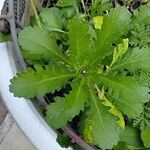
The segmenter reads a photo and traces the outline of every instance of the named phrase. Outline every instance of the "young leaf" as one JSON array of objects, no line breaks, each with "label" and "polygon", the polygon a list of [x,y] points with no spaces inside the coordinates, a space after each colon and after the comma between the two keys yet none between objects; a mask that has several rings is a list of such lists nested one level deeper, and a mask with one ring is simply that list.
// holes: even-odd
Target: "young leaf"
[{"label": "young leaf", "polygon": [[148,127],[144,129],[141,133],[141,137],[145,147],[148,148],[150,148],[150,128]]},{"label": "young leaf", "polygon": [[103,59],[103,57],[108,56],[108,55],[113,53],[112,43],[118,41],[116,40],[120,40],[121,37],[127,33],[130,26],[129,26],[131,14],[130,13],[125,7],[116,7],[116,8],[112,10],[112,11],[108,16],[104,16],[103,23],[101,29],[102,30],[97,30],[97,35],[96,48],[96,52],[94,62],[92,64],[97,61],[99,60],[97,59]]},{"label": "young leaf", "polygon": [[144,85],[141,85],[141,84],[136,77],[127,77],[122,75],[116,76],[99,74],[96,80],[96,77],[93,78],[94,81],[95,79],[97,83],[101,83],[107,87],[108,89],[108,97],[110,97],[110,99],[114,100],[114,104],[125,114],[129,116],[134,118],[138,116],[142,111],[142,106],[144,103],[149,101],[149,88]]},{"label": "young leaf", "polygon": [[[108,112],[108,111],[105,106],[100,103],[100,101],[91,88],[89,92],[90,94],[90,107],[91,107],[87,113],[88,113],[88,124],[91,123],[90,126],[90,127],[92,131],[92,135],[94,139],[94,143],[99,145],[102,149],[110,149],[114,146],[112,145],[116,145],[119,139],[119,134],[120,136],[121,130],[119,126],[118,126],[112,114]],[[90,119],[90,123],[89,121]],[[85,121],[86,123],[86,120]]]},{"label": "young leaf", "polygon": [[60,50],[58,48],[56,42],[56,40],[50,37],[50,34],[46,31],[42,29],[29,27],[27,27],[20,33],[19,37],[19,41],[22,48],[27,53],[29,54],[27,55],[32,57],[25,58],[30,60],[32,58],[34,60],[41,60],[50,61],[53,57],[58,59],[59,60],[67,62],[67,61]]},{"label": "young leaf", "polygon": [[103,23],[103,18],[105,17],[101,16],[95,16],[93,19],[93,24],[94,22],[95,29],[101,29],[101,27]]},{"label": "young leaf", "polygon": [[135,71],[141,69],[145,71],[149,71],[150,69],[150,51],[148,47],[146,48],[139,49],[138,46],[136,49],[135,47],[132,51],[130,48],[130,50],[125,57],[124,57],[115,63],[111,68],[111,70],[123,69],[127,69],[131,71]]},{"label": "young leaf", "polygon": [[136,47],[150,47],[150,25],[146,25],[142,24],[141,25],[137,24],[138,25],[135,25],[131,32],[130,38],[129,42],[130,40],[130,45]]},{"label": "young leaf", "polygon": [[57,8],[54,7],[52,8],[49,9],[49,8],[44,9],[40,14],[41,17],[45,27],[50,31],[58,30],[62,30],[64,23],[63,15],[62,15],[61,11]]},{"label": "young leaf", "polygon": [[75,63],[73,64],[76,66],[85,65],[88,61],[89,63],[89,58],[91,57],[92,51],[92,39],[90,32],[89,33],[90,28],[89,24],[85,21],[83,19],[77,18],[73,18],[69,23],[69,36],[70,42],[69,40],[70,45],[71,61]]},{"label": "young leaf", "polygon": [[143,112],[139,115],[141,116],[139,116],[133,120],[133,126],[136,127],[141,128],[139,129],[143,130],[147,127],[149,127],[150,129],[150,101],[144,105]]},{"label": "young leaf", "polygon": [[36,96],[39,97],[39,96],[43,96],[47,93],[49,92],[53,92],[63,87],[74,75],[74,74],[66,70],[62,70],[57,68],[54,69],[50,68],[45,68],[47,69],[40,68],[38,71],[38,69],[35,71],[31,69],[29,69],[26,71],[25,72],[17,73],[17,76],[12,79],[11,80],[10,91],[14,93],[15,96],[19,97],[32,98]]},{"label": "young leaf", "polygon": [[[79,114],[81,110],[84,110],[84,105],[87,100],[87,95],[85,87],[83,83],[83,81],[76,81],[76,82],[72,84],[72,91],[67,95],[63,98],[57,97],[57,101],[49,106],[47,112],[47,116],[46,116],[48,123],[52,126],[56,128],[59,128],[67,124],[67,121],[71,121],[73,117]],[[64,119],[60,121],[60,117]],[[60,108],[61,106],[61,110]]]}]

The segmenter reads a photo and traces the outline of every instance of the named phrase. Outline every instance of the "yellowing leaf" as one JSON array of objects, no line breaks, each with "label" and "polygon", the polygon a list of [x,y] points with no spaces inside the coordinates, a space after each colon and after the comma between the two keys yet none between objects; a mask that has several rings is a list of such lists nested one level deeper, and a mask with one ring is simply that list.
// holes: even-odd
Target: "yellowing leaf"
[{"label": "yellowing leaf", "polygon": [[97,16],[93,18],[93,22],[96,29],[101,29],[101,27],[103,23],[103,16]]},{"label": "yellowing leaf", "polygon": [[94,138],[92,132],[93,128],[91,124],[92,124],[91,120],[88,118],[83,117],[81,120],[82,120],[80,124],[80,132],[82,135],[84,139],[87,143],[93,143],[94,142]]},{"label": "yellowing leaf", "polygon": [[116,121],[120,127],[124,129],[125,127],[125,123],[124,118],[122,114],[110,101],[105,97],[104,102],[101,103],[104,105],[110,107],[110,109],[108,111],[112,114],[118,117],[119,118],[118,121]]},{"label": "yellowing leaf", "polygon": [[115,116],[119,117],[118,118],[118,121],[116,121],[121,128],[125,129],[125,123],[123,115],[109,100],[105,97],[104,93],[104,89],[103,87],[101,92],[97,86],[96,85],[97,92],[98,90],[98,95],[101,100],[103,100],[102,104],[105,106],[110,107],[110,109],[108,111]]},{"label": "yellowing leaf", "polygon": [[123,54],[125,54],[126,53],[128,49],[128,44],[129,42],[128,37],[127,39],[123,39],[122,43],[118,44],[118,45],[114,50],[113,59],[110,66],[109,67],[109,68],[114,65],[117,61],[118,59],[122,58]]}]

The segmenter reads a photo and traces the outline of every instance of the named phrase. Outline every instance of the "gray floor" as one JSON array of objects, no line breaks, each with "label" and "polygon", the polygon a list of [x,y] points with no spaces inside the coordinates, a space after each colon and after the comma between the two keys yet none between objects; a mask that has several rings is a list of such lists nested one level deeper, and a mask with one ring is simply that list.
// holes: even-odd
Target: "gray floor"
[{"label": "gray floor", "polygon": [[37,150],[34,147],[25,137],[15,123],[14,123],[4,139],[3,140],[1,144],[0,145],[0,150]]}]

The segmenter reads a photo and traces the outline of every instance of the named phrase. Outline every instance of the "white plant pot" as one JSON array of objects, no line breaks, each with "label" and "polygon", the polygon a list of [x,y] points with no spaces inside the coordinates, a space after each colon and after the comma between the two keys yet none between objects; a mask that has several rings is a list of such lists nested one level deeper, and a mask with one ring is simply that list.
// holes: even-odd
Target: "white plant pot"
[{"label": "white plant pot", "polygon": [[[20,128],[29,140],[38,150],[63,150],[56,141],[57,134],[56,133],[53,129],[49,127],[35,107],[30,100],[26,100],[28,99],[14,97],[12,93],[9,92],[9,89],[10,79],[15,75],[19,68],[16,61],[16,58],[12,52],[13,52],[13,48],[12,43],[4,43],[0,44],[0,97],[5,103],[8,109],[16,121]],[[70,150],[73,148],[68,148],[68,150]]]}]

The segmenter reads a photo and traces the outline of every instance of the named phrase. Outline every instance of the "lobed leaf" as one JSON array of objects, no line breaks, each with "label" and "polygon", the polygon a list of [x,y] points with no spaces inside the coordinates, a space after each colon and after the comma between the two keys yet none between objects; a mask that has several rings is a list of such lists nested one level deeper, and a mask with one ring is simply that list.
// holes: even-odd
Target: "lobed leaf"
[{"label": "lobed leaf", "polygon": [[115,47],[113,55],[113,58],[111,63],[108,69],[110,69],[118,60],[122,58],[123,55],[127,52],[128,48],[128,44],[129,40],[127,39],[123,39],[122,43],[118,44],[117,47]]},{"label": "lobed leaf", "polygon": [[51,8],[47,8],[43,10],[40,14],[40,15],[45,27],[50,31],[57,30],[62,30],[63,26],[64,26],[64,22],[63,15],[59,9],[55,7]]},{"label": "lobed leaf", "polygon": [[80,111],[82,110],[82,111],[84,110],[84,106],[88,99],[88,92],[85,85],[85,81],[83,80],[79,81],[81,82],[74,81],[74,83],[72,83],[72,91],[68,94],[70,95],[66,96],[65,101],[66,99],[65,104],[65,108],[69,114],[74,115],[75,113],[75,115],[79,114]]},{"label": "lobed leaf", "polygon": [[144,71],[149,71],[150,69],[150,49],[148,47],[139,49],[138,47],[136,48],[135,48],[132,50],[130,49],[126,56],[125,56],[114,64],[111,68],[111,70],[126,69],[130,70],[131,71],[135,71],[141,69]]},{"label": "lobed leaf", "polygon": [[64,127],[70,119],[70,117],[65,110],[65,102],[64,98],[63,101],[61,98],[57,97],[55,100],[55,102],[51,104],[47,107],[46,118],[47,123],[51,126],[55,128],[57,128]]},{"label": "lobed leaf", "polygon": [[26,54],[27,57],[24,59],[33,60],[41,60],[50,61],[53,57],[58,59],[59,60],[63,61],[68,63],[65,57],[62,53],[58,48],[57,43],[56,45],[56,40],[50,37],[50,35],[47,30],[37,28],[27,27],[23,30],[22,30],[19,36],[19,41],[20,45]]},{"label": "lobed leaf", "polygon": [[136,24],[143,24],[147,25],[145,24],[149,25],[150,21],[150,5],[147,4],[145,5],[140,6],[140,9],[134,13],[134,17],[133,22]]},{"label": "lobed leaf", "polygon": [[62,70],[57,68],[54,69],[50,68],[43,69],[42,67],[36,70],[36,71],[32,69],[28,69],[28,70],[23,72],[17,73],[16,77],[15,77],[9,81],[11,82],[10,86],[10,91],[14,93],[15,96],[19,97],[32,98],[36,96],[38,97],[43,96],[47,93],[50,92],[52,92],[53,94],[54,91],[59,89],[63,87],[69,80],[69,79],[73,78],[74,74],[73,73],[66,70]]},{"label": "lobed leaf", "polygon": [[92,39],[90,31],[90,27],[88,23],[84,20],[80,18],[73,18],[69,23],[69,39],[70,49],[69,49],[71,54],[70,58],[72,62],[73,62],[75,66],[79,66],[78,67],[82,65],[83,66],[89,62],[89,59],[92,55]]},{"label": "lobed leaf", "polygon": [[149,127],[150,129],[150,101],[144,105],[143,112],[139,115],[141,116],[139,116],[133,120],[133,126],[136,127],[141,128],[139,129],[143,130],[147,127]]},{"label": "lobed leaf", "polygon": [[[88,112],[86,113],[88,114],[87,119],[84,120],[86,125],[86,120],[87,121],[89,126],[90,126],[90,133],[92,133],[92,135],[90,136],[94,142],[94,144],[98,144],[102,149],[110,149],[114,146],[112,145],[116,145],[119,140],[119,136],[121,133],[121,129],[116,122],[112,114],[108,112],[107,108],[102,104],[101,105],[100,101],[91,88],[89,92],[90,94],[90,108]],[[83,129],[86,130],[86,128]],[[86,127],[88,126],[84,126]]]},{"label": "lobed leaf", "polygon": [[101,60],[106,56],[113,53],[113,49],[112,44],[118,40],[120,40],[121,39],[123,35],[127,34],[128,31],[130,27],[129,22],[130,24],[131,18],[130,20],[131,15],[129,11],[124,7],[115,7],[117,8],[113,9],[111,13],[103,18],[103,23],[101,29],[102,30],[97,30],[97,34],[96,49],[96,53],[94,54],[95,58],[92,63],[93,64],[97,61]]},{"label": "lobed leaf", "polygon": [[[77,81],[72,84],[72,91],[67,95],[63,98],[57,97],[57,98],[56,102],[47,107],[47,114],[46,118],[49,124],[54,127],[57,128],[63,127],[63,126],[67,124],[68,121],[70,121],[77,115],[82,111],[84,110],[84,105],[87,100],[88,97],[87,96],[86,89],[83,83],[83,81]],[[61,117],[62,119],[59,118]]]},{"label": "lobed leaf", "polygon": [[108,97],[113,100],[115,105],[125,114],[129,116],[134,118],[140,115],[141,111],[142,113],[143,105],[144,103],[149,101],[149,87],[148,87],[144,84],[145,85],[141,84],[138,77],[129,77],[121,75],[116,76],[110,75],[108,75],[98,74],[97,77],[93,77],[93,80],[95,80],[95,82],[103,84],[104,86],[108,88]]}]

